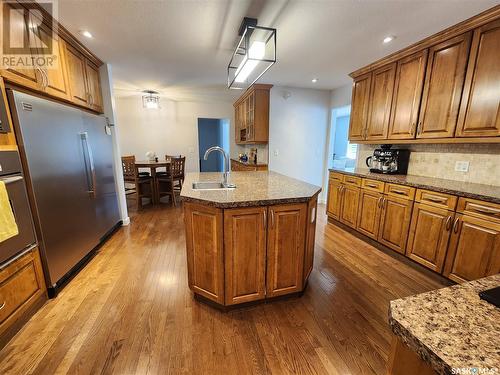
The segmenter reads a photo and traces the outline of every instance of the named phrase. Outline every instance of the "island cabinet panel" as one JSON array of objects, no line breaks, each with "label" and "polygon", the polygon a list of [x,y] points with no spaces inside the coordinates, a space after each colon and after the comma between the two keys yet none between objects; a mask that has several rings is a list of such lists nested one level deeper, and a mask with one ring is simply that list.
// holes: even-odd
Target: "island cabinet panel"
[{"label": "island cabinet panel", "polygon": [[379,230],[381,211],[381,205],[383,197],[383,194],[363,189],[362,188],[360,195],[359,204],[359,208],[356,227],[358,231],[374,239],[377,239]]},{"label": "island cabinet panel", "polygon": [[369,103],[370,97],[371,81],[372,75],[371,73],[355,78],[353,83],[351,113],[350,117],[349,138],[352,141],[365,139],[366,127],[367,127]]},{"label": "island cabinet panel", "polygon": [[265,295],[266,259],[266,235],[267,207],[258,207],[254,208],[230,209],[224,210],[224,240],[225,274],[225,304],[230,305],[264,299]]},{"label": "island cabinet panel", "polygon": [[305,231],[307,216],[307,203],[302,204],[278,205],[269,207],[268,242],[267,251],[267,297],[274,297],[294,292],[298,292],[302,290],[303,273],[305,242]]},{"label": "island cabinet panel", "polygon": [[464,82],[471,37],[471,33],[469,32],[446,41],[430,48],[420,113],[417,134],[417,138],[440,138],[453,137],[457,123],[461,96]]},{"label": "island cabinet panel", "polygon": [[340,219],[342,204],[342,194],[341,190],[343,185],[339,180],[329,179],[328,189],[327,210],[327,215],[337,220],[341,220]]},{"label": "island cabinet panel", "polygon": [[438,272],[442,271],[454,216],[454,212],[441,208],[419,203],[415,203],[413,211],[406,253],[408,257],[434,271]]},{"label": "island cabinet panel", "polygon": [[459,282],[464,282],[499,273],[500,271],[500,223],[495,220],[487,220],[465,214],[457,214],[454,224],[444,271],[444,275],[454,281]]},{"label": "island cabinet panel", "polygon": [[405,253],[406,244],[410,223],[413,204],[413,201],[408,199],[389,196],[385,196],[382,204],[381,221],[379,231],[378,241],[387,246],[403,254]]},{"label": "island cabinet panel", "polygon": [[393,91],[396,66],[396,64],[394,63],[374,71],[372,76],[369,111],[367,124],[366,139],[370,140],[387,139]]},{"label": "island cabinet panel", "polygon": [[343,185],[341,190],[342,198],[342,208],[341,212],[340,221],[349,226],[354,228],[356,227],[358,211],[359,203],[360,188],[354,186],[348,185]]},{"label": "island cabinet panel", "polygon": [[317,196],[308,203],[307,231],[306,229],[306,244],[305,251],[304,262],[303,285],[306,282],[313,268],[314,257],[315,237],[316,224],[317,210]]},{"label": "island cabinet panel", "polygon": [[190,288],[196,293],[204,297],[224,305],[224,275],[223,242],[223,215],[222,210],[208,206],[188,203],[184,204],[184,216],[186,231],[186,242],[188,266],[188,280]]},{"label": "island cabinet panel", "polygon": [[500,60],[499,56],[500,44],[500,19],[477,28],[474,32],[466,79],[462,99],[459,121],[456,136],[463,137],[471,137],[500,136]]},{"label": "island cabinet panel", "polygon": [[425,72],[428,50],[422,51],[399,60],[397,65],[394,92],[393,96],[390,121],[388,136],[389,139],[414,139],[417,124]]}]

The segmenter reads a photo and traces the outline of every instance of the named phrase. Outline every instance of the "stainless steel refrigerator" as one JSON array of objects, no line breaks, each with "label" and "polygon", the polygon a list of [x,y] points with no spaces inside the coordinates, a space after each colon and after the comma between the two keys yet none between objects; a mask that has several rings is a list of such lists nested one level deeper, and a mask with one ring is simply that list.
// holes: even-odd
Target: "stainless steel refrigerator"
[{"label": "stainless steel refrigerator", "polygon": [[35,96],[12,90],[8,90],[9,103],[24,165],[38,239],[41,247],[49,287],[54,294],[60,285],[83,264],[85,259],[93,249],[97,247],[120,222],[113,170],[112,141],[105,117],[91,113]]}]

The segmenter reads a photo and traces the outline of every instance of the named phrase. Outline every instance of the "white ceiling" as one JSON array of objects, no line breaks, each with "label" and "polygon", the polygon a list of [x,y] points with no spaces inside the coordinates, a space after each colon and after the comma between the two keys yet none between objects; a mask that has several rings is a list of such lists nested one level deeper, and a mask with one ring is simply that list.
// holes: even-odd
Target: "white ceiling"
[{"label": "white ceiling", "polygon": [[[244,16],[257,17],[260,25],[277,28],[277,63],[261,78],[261,82],[294,87],[331,89],[350,83],[348,73],[390,53],[498,4],[497,0],[235,0],[59,0],[59,20],[101,59],[112,64],[117,95],[129,95],[144,89],[156,89],[176,100],[193,98],[193,95],[218,96],[226,81],[226,68],[237,39],[237,31]],[[88,40],[77,32],[85,28],[95,36]],[[381,42],[386,35],[395,35],[397,39],[386,45]],[[315,85],[311,81],[315,76],[320,80]]]}]

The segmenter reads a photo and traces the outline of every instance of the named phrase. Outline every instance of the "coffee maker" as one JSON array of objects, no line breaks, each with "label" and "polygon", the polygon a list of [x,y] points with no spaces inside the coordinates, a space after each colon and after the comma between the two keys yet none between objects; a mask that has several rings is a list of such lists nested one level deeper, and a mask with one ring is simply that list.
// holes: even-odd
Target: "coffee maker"
[{"label": "coffee maker", "polygon": [[373,155],[366,159],[366,165],[370,168],[370,172],[389,174],[406,174],[409,160],[409,150],[403,149],[390,149],[392,145],[382,145],[380,149],[375,149]]}]

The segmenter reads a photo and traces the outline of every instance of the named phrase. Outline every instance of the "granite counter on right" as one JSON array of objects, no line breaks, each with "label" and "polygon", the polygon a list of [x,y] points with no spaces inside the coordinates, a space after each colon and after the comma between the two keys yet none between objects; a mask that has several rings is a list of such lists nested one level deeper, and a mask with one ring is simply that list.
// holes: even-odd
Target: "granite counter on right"
[{"label": "granite counter on right", "polygon": [[454,286],[396,300],[390,302],[389,321],[394,335],[388,373],[393,375],[430,374],[498,374],[500,370],[500,308],[479,298],[479,292],[500,286],[500,274],[492,276]]},{"label": "granite counter on right", "polygon": [[389,175],[373,173],[366,169],[330,169],[328,189],[327,212],[329,222],[346,227],[378,247],[387,248],[403,255],[416,263],[415,267],[423,266],[455,282],[461,283],[500,273],[500,186],[486,185],[407,175]]}]

